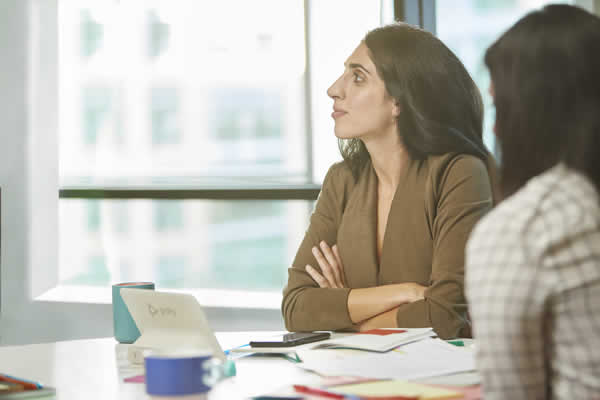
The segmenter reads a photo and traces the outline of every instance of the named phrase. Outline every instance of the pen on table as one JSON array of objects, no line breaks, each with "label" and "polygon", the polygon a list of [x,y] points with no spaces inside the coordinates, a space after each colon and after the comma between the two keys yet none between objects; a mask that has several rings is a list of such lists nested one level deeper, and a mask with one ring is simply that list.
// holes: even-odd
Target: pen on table
[{"label": "pen on table", "polygon": [[299,393],[310,394],[329,398],[340,399],[344,399],[348,398],[345,395],[331,392],[325,390],[307,386],[303,385],[293,385],[294,390]]},{"label": "pen on table", "polygon": [[245,344],[225,350],[224,353],[226,355],[230,354],[231,351],[237,349],[245,347],[247,347],[250,345],[248,344]]},{"label": "pen on table", "polygon": [[465,346],[464,341],[460,340],[448,340],[448,343],[452,344],[459,347],[463,347]]},{"label": "pen on table", "polygon": [[293,385],[295,392],[301,393],[335,399],[354,400],[374,399],[381,400],[418,400],[420,397],[408,396],[389,396],[379,397],[359,396],[348,394],[344,394],[332,392],[322,389],[300,385]]},{"label": "pen on table", "polygon": [[43,386],[39,383],[32,381],[0,373],[0,381],[4,380],[5,381],[6,381],[23,385],[26,389],[41,389]]}]

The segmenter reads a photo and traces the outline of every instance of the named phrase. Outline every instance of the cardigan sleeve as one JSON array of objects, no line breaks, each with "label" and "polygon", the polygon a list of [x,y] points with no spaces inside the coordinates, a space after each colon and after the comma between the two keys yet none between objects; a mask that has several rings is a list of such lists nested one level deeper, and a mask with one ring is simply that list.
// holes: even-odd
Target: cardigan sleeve
[{"label": "cardigan sleeve", "polygon": [[441,338],[449,338],[470,332],[467,314],[467,305],[464,293],[464,255],[466,243],[472,229],[477,222],[493,205],[492,189],[486,165],[479,159],[472,156],[459,155],[450,159],[438,168],[432,168],[429,200],[429,221],[433,244],[433,252],[430,281],[423,300],[402,305],[398,308],[397,317],[398,326],[424,327],[431,326]]},{"label": "cardigan sleeve", "polygon": [[282,312],[286,328],[291,331],[334,330],[349,328],[352,324],[347,307],[347,300],[350,288],[320,288],[317,284],[305,270],[306,265],[309,264],[320,272],[320,268],[311,251],[312,247],[324,240],[331,246],[337,242],[337,232],[343,211],[348,180],[342,164],[334,164],[327,173],[306,233],[293,262],[292,267],[288,269],[288,282],[283,291]]}]

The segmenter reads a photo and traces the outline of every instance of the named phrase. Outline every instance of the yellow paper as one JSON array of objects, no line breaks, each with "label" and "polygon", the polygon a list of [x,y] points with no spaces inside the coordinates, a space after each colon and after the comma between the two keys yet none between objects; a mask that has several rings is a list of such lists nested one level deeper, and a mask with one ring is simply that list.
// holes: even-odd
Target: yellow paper
[{"label": "yellow paper", "polygon": [[424,400],[447,399],[455,399],[463,397],[462,393],[446,389],[415,383],[399,380],[384,380],[382,381],[370,382],[337,386],[332,387],[336,392],[360,396],[377,397],[377,396],[384,397],[398,396],[417,397]]}]

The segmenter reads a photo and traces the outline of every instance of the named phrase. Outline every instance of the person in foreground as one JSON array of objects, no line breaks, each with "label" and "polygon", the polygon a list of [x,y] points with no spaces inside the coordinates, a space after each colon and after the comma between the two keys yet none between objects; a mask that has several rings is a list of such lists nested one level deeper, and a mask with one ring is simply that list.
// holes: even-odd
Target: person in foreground
[{"label": "person in foreground", "polygon": [[287,329],[291,331],[336,330],[364,330],[383,327],[432,327],[442,338],[470,334],[463,289],[464,273],[464,245],[473,226],[493,205],[490,171],[494,173],[494,163],[482,141],[482,105],[480,93],[458,58],[441,42],[429,33],[406,24],[399,23],[375,29],[368,34],[346,61],[344,72],[327,91],[333,102],[333,116],[343,161],[332,166],[326,175],[308,230],[289,271],[289,281],[283,293],[282,311]]},{"label": "person in foreground", "polygon": [[507,31],[487,50],[485,61],[490,71],[496,110],[496,135],[501,146],[501,180],[502,202],[475,227],[467,246],[466,288],[477,346],[477,366],[482,375],[484,399],[600,399],[600,186],[600,18],[578,8],[564,5],[552,5],[527,15]]}]

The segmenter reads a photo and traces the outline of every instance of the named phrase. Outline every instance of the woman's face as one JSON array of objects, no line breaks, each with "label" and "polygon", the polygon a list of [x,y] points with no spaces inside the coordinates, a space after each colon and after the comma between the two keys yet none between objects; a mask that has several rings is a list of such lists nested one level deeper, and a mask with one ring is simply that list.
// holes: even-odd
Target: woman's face
[{"label": "woman's face", "polygon": [[327,94],[334,100],[332,116],[335,122],[335,135],[342,139],[359,138],[363,139],[392,132],[396,133],[396,120],[399,110],[393,98],[387,94],[384,83],[377,73],[375,65],[370,58],[367,46],[362,42],[344,63],[345,68],[343,73],[328,90]]}]

